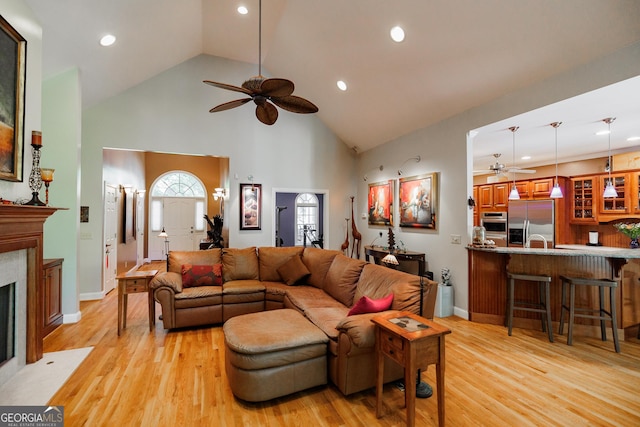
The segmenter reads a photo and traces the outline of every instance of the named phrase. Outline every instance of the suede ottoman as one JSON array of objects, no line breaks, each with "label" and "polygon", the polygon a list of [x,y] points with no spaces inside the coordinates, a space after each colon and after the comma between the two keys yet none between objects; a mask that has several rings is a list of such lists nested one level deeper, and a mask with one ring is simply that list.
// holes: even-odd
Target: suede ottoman
[{"label": "suede ottoman", "polygon": [[240,399],[252,402],[260,402],[283,396],[327,383],[327,365],[326,358],[328,337],[322,331],[294,309],[280,309],[238,316],[227,320],[223,327],[225,339],[225,371],[233,394]]}]

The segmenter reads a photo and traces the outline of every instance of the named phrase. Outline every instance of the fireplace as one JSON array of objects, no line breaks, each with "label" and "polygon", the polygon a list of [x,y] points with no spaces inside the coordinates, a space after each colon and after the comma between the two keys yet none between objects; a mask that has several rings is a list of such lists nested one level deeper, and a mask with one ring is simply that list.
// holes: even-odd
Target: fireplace
[{"label": "fireplace", "polygon": [[1,287],[0,288],[0,367],[7,361],[15,356],[14,346],[15,334],[15,282],[13,282]]},{"label": "fireplace", "polygon": [[0,205],[0,286],[4,287],[13,285],[14,314],[13,327],[13,357],[4,361],[0,367],[0,384],[4,383],[27,363],[33,363],[42,358],[43,297],[42,293],[43,235],[44,221],[58,209],[44,206]]}]

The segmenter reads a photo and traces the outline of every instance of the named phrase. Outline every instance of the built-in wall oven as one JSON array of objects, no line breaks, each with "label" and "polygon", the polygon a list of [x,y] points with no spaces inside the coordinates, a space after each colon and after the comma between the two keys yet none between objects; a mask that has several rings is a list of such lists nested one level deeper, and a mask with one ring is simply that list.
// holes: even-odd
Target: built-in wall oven
[{"label": "built-in wall oven", "polygon": [[507,231],[507,211],[502,212],[481,212],[481,225],[486,229],[485,239],[489,240],[493,240],[498,247],[506,247],[508,234]]}]

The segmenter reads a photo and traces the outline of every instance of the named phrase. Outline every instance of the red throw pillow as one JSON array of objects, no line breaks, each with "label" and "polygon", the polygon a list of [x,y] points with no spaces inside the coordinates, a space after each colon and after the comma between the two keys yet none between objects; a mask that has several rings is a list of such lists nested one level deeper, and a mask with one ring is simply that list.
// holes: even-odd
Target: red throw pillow
[{"label": "red throw pillow", "polygon": [[183,264],[181,269],[182,277],[182,284],[183,288],[202,286],[222,285],[222,264],[204,265],[199,265]]},{"label": "red throw pillow", "polygon": [[387,310],[391,307],[393,300],[393,292],[385,297],[377,300],[374,300],[366,296],[364,296],[357,301],[348,313],[348,316],[354,315],[356,314],[373,313],[381,312]]}]

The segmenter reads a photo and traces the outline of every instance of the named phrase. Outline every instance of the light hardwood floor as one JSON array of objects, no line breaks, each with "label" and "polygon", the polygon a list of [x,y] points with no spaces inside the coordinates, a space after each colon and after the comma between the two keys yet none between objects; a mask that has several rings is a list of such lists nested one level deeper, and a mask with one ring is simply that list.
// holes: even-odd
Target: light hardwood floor
[{"label": "light hardwood floor", "polygon": [[[96,347],[49,403],[65,406],[65,426],[323,426],[405,426],[402,392],[392,385],[385,385],[385,417],[375,418],[375,394],[373,389],[345,397],[331,384],[255,405],[233,398],[224,373],[224,341],[221,326],[166,332],[158,321],[153,332],[149,332],[145,294],[130,294],[127,329],[117,337],[117,296],[115,290],[102,300],[81,303],[82,319],[79,323],[60,326],[44,340],[45,352],[90,346]],[[610,337],[608,342],[576,336],[572,347],[566,345],[566,337],[558,336],[555,343],[549,343],[543,332],[515,329],[511,338],[504,327],[472,323],[456,317],[435,320],[453,329],[446,339],[446,425],[454,426],[640,426],[640,344],[637,339],[621,343],[622,354],[615,354]],[[437,426],[436,398],[417,399],[416,426]],[[435,370],[432,366],[422,376],[428,382],[435,385]]]}]

